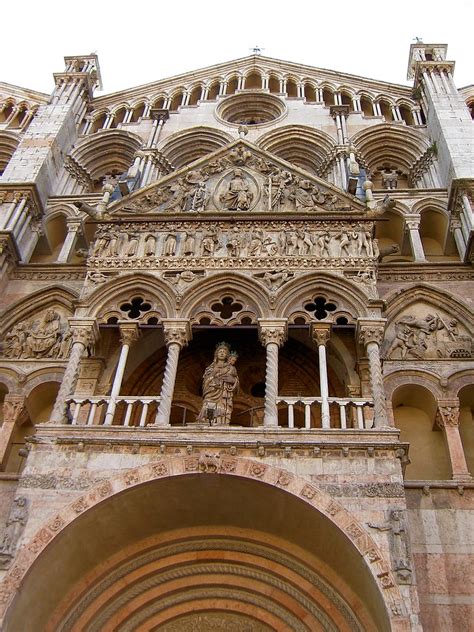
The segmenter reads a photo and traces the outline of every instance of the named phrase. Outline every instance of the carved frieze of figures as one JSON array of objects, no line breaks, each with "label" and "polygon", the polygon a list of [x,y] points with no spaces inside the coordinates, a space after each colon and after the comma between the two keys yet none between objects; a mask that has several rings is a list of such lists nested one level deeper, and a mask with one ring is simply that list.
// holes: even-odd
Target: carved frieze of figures
[{"label": "carved frieze of figures", "polygon": [[3,342],[3,355],[8,358],[20,359],[66,358],[69,354],[72,341],[71,334],[66,324],[62,322],[60,314],[53,309],[49,309],[39,319],[22,321],[14,326],[5,336]]},{"label": "carved frieze of figures", "polygon": [[[169,176],[162,185],[158,184],[156,189],[127,200],[119,209],[125,213],[199,213],[207,211],[220,211],[237,213],[250,211],[263,212],[290,212],[341,211],[356,210],[359,203],[333,189],[329,185],[306,178],[254,153],[247,146],[235,146],[228,153],[209,162],[200,168],[191,170],[180,176]],[[359,211],[364,209],[359,205]]]},{"label": "carved frieze of figures", "polygon": [[470,336],[461,333],[462,326],[455,318],[437,313],[428,313],[424,315],[414,314],[406,314],[396,320],[393,327],[393,334],[386,352],[386,359],[413,359],[468,358],[472,356],[472,340]]},{"label": "carved frieze of figures", "polygon": [[94,245],[91,250],[90,261],[134,259],[134,265],[139,265],[138,259],[169,257],[213,257],[239,259],[258,257],[308,257],[351,260],[361,260],[375,262],[379,254],[376,240],[372,240],[372,223],[359,222],[349,223],[337,222],[272,222],[211,223],[199,222],[147,222],[142,225],[135,223],[99,227]]}]

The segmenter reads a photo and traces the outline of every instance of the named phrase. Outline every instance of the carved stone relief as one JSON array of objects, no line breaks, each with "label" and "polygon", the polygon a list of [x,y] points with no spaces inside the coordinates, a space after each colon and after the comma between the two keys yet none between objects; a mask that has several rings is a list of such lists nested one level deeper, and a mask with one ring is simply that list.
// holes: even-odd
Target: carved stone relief
[{"label": "carved stone relief", "polygon": [[47,309],[40,318],[23,320],[15,325],[5,335],[2,345],[2,352],[5,357],[13,359],[34,359],[55,358],[62,359],[68,357],[72,342],[72,337],[67,324],[55,309]]},{"label": "carved stone relief", "polygon": [[217,157],[198,169],[191,170],[183,175],[170,178],[157,188],[129,200],[118,208],[119,213],[168,213],[218,211],[240,213],[254,210],[260,212],[304,212],[356,210],[360,203],[341,193],[322,182],[309,179],[283,168],[274,162],[255,153],[246,146],[234,146],[226,155]]},{"label": "carved stone relief", "polygon": [[[235,222],[222,221],[209,223],[205,221],[137,222],[128,222],[112,226],[100,225],[88,262],[90,267],[103,269],[132,268],[186,270],[200,268],[262,268],[268,270],[261,278],[269,288],[275,290],[292,276],[284,276],[291,269],[320,268],[349,269],[356,282],[363,284],[367,287],[375,285],[375,271],[378,249],[372,237],[372,222],[356,221],[242,221]],[[107,279],[99,275],[91,276],[89,281],[98,284]]]},{"label": "carved stone relief", "polygon": [[389,328],[387,336],[388,342],[385,355],[387,359],[416,359],[467,358],[472,357],[472,340],[464,326],[456,319],[438,310],[437,312],[427,306],[419,305],[415,313],[405,313],[396,319],[394,324]]},{"label": "carved stone relief", "polygon": [[17,497],[13,502],[6,524],[0,548],[0,569],[7,569],[13,558],[20,537],[25,527],[28,515],[28,502],[26,498],[22,497]]}]

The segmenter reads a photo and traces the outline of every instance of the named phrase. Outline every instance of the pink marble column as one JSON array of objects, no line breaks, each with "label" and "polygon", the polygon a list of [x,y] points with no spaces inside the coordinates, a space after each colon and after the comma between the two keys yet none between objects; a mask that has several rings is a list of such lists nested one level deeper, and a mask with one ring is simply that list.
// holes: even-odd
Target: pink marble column
[{"label": "pink marble column", "polygon": [[442,429],[448,450],[451,466],[453,480],[462,481],[470,481],[472,478],[468,470],[464,451],[459,431],[459,400],[438,400],[438,409],[436,419],[438,426]]}]

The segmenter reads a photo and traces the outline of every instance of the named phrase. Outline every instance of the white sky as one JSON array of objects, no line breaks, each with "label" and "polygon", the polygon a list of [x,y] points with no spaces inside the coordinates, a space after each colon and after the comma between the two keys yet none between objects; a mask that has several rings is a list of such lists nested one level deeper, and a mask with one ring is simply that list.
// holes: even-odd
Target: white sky
[{"label": "white sky", "polygon": [[3,65],[0,69],[0,81],[49,93],[53,90],[52,73],[63,71],[63,56],[98,52],[105,94],[251,54],[249,48],[259,44],[266,56],[407,85],[406,72],[409,47],[417,35],[427,43],[448,43],[448,59],[456,61],[455,82],[458,87],[474,83],[472,67],[472,28],[474,16],[474,0],[322,0],[239,0],[235,2],[212,0],[85,0],[73,2],[54,0],[23,0],[17,3],[11,1],[1,4]]}]

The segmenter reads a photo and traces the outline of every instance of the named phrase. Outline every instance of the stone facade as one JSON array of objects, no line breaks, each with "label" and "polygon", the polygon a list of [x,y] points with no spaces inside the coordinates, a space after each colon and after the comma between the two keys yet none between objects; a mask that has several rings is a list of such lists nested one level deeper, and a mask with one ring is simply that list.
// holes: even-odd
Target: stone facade
[{"label": "stone facade", "polygon": [[101,80],[97,56],[67,57],[50,96],[0,83],[0,309],[0,394],[3,402],[0,435],[0,615],[4,630],[263,630],[468,630],[474,615],[474,590],[467,580],[474,558],[472,535],[474,451],[473,272],[473,205],[472,90],[456,88],[446,45],[417,43],[409,51],[410,88],[255,55],[110,95],[96,96]]}]

